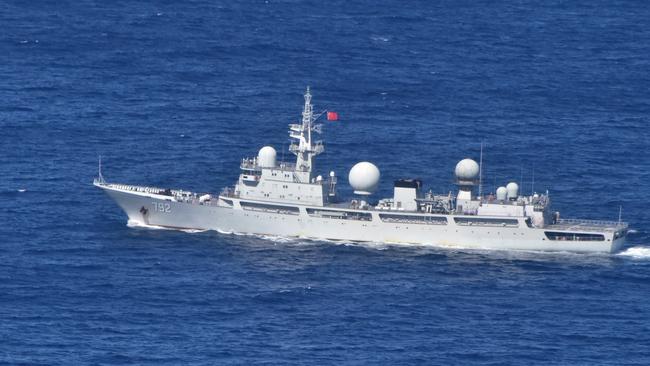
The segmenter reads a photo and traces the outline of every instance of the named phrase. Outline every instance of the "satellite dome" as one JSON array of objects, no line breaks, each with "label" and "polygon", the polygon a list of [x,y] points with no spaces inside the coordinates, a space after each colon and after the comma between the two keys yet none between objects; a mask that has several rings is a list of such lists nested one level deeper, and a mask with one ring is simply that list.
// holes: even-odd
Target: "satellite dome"
[{"label": "satellite dome", "polygon": [[479,166],[477,162],[471,159],[467,158],[457,163],[455,170],[455,175],[458,180],[463,181],[473,181],[477,179],[479,174]]},{"label": "satellite dome", "polygon": [[500,187],[498,187],[496,191],[496,199],[499,201],[505,201],[507,197],[507,188],[502,186]]},{"label": "satellite dome", "polygon": [[348,180],[351,186],[354,190],[354,194],[365,195],[369,195],[373,193],[377,187],[380,177],[380,171],[375,165],[369,162],[359,162],[350,169]]},{"label": "satellite dome", "polygon": [[517,183],[513,182],[511,182],[506,185],[508,199],[516,199],[518,196],[518,191],[519,187]]},{"label": "satellite dome", "polygon": [[276,158],[277,154],[275,149],[270,146],[265,146],[260,149],[258,155],[257,159],[259,167],[267,168],[271,168],[276,166]]}]

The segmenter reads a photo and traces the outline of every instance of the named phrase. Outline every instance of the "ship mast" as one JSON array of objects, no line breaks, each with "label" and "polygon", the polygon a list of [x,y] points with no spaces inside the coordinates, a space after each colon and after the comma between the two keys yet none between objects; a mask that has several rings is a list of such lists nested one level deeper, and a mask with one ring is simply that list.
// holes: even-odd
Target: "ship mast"
[{"label": "ship mast", "polygon": [[320,126],[314,124],[315,120],[313,113],[313,106],[311,102],[312,95],[308,86],[304,96],[305,102],[302,114],[302,124],[289,124],[290,129],[289,134],[292,139],[296,139],[290,145],[289,150],[297,156],[295,172],[301,176],[302,180],[311,181],[311,173],[314,168],[314,163],[313,158],[324,151],[324,147],[321,141],[312,141],[312,132],[320,132]]}]

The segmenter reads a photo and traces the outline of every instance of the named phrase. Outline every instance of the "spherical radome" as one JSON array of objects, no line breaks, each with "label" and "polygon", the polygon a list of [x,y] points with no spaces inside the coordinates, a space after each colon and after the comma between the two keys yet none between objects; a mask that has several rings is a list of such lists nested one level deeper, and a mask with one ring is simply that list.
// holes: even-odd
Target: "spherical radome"
[{"label": "spherical radome", "polygon": [[276,166],[276,158],[277,154],[275,149],[270,146],[265,146],[259,150],[258,156],[257,161],[258,159],[258,165],[261,167],[271,168]]},{"label": "spherical radome", "polygon": [[502,201],[506,200],[507,196],[507,189],[508,188],[501,186],[497,188],[496,192],[496,196],[497,200]]},{"label": "spherical radome", "polygon": [[468,181],[477,180],[479,173],[479,164],[475,161],[471,159],[467,158],[457,163],[455,170],[455,175],[458,180]]},{"label": "spherical radome", "polygon": [[506,185],[507,193],[508,198],[515,198],[518,196],[518,192],[519,188],[518,184],[514,182],[511,182]]},{"label": "spherical radome", "polygon": [[380,171],[375,165],[369,162],[359,162],[350,169],[348,178],[350,186],[354,189],[354,194],[365,195],[370,195],[375,191],[379,183],[380,177]]}]

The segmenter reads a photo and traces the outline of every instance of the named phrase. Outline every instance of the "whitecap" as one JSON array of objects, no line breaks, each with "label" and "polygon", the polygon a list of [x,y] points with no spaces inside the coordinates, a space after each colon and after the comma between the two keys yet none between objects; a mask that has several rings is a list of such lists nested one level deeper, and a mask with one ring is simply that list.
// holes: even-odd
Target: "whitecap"
[{"label": "whitecap", "polygon": [[380,41],[383,42],[389,42],[390,40],[390,38],[389,37],[379,36],[372,36],[371,39],[372,40],[376,42]]}]

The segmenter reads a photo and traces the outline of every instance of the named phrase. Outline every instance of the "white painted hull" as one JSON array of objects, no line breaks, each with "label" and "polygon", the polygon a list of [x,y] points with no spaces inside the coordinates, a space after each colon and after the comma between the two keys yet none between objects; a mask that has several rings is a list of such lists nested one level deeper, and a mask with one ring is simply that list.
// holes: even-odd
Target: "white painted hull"
[{"label": "white painted hull", "polygon": [[163,196],[142,194],[124,190],[115,189],[105,185],[96,185],[104,190],[124,210],[130,221],[150,225],[181,229],[213,230],[223,232],[245,233],[280,236],[335,240],[379,242],[484,249],[550,251],[593,252],[617,252],[624,243],[624,236],[614,239],[612,233],[605,233],[605,241],[560,241],[548,240],[544,233],[545,229],[531,228],[521,224],[518,228],[504,227],[485,227],[456,225],[452,219],[445,225],[410,224],[382,222],[378,215],[380,211],[371,211],[372,221],[345,220],[308,216],[306,209],[310,206],[300,206],[299,214],[295,215],[243,210],[236,199],[232,199],[234,204],[232,208],[213,205],[203,205],[195,203],[176,202]]}]

